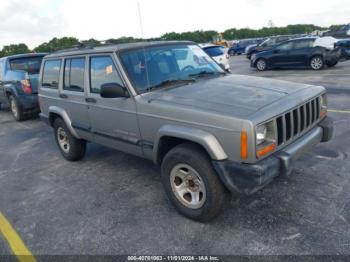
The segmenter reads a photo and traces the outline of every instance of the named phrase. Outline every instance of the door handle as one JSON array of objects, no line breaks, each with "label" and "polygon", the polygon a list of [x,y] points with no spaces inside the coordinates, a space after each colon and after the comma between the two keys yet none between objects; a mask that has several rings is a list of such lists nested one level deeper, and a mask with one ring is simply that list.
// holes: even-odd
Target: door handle
[{"label": "door handle", "polygon": [[89,103],[95,103],[98,101],[94,98],[88,97],[89,98],[85,98],[85,101]]},{"label": "door handle", "polygon": [[64,94],[60,94],[59,97],[65,99],[69,98],[68,97],[68,95]]}]

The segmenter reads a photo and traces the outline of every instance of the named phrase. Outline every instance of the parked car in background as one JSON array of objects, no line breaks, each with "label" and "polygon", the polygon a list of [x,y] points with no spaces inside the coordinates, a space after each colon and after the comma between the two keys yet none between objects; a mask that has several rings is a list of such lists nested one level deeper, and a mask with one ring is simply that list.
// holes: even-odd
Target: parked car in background
[{"label": "parked car in background", "polygon": [[228,54],[232,56],[235,55],[240,55],[244,53],[245,53],[246,47],[251,45],[253,44],[257,45],[261,43],[263,41],[260,39],[245,39],[241,40],[236,41],[238,42],[233,43],[233,45],[229,48],[228,53]]},{"label": "parked car in background", "polygon": [[26,117],[39,113],[39,108],[37,95],[38,93],[38,77],[43,57],[47,54],[44,53],[33,53],[29,54],[22,54],[0,58],[0,106],[9,106],[15,119],[18,121],[23,121]]},{"label": "parked car in background", "polygon": [[302,38],[286,41],[269,50],[254,54],[251,59],[251,66],[257,68],[260,72],[270,68],[287,67],[289,68],[294,67],[310,67],[314,70],[320,70],[326,65],[331,67],[337,64],[341,56],[341,52],[339,48],[337,48],[330,50],[320,46],[314,46],[314,43],[317,38],[313,37]]},{"label": "parked car in background", "polygon": [[229,54],[228,56],[227,50],[224,46],[208,44],[201,44],[200,47],[211,57],[225,70],[228,71],[230,71],[229,59]]},{"label": "parked car in background", "polygon": [[[251,194],[265,186],[278,176],[291,174],[293,163],[307,151],[319,143],[329,141],[333,132],[332,120],[327,116],[327,104],[326,91],[324,87],[249,76],[228,74],[194,42],[172,41],[123,44],[58,52],[45,57],[41,71],[40,102],[42,119],[53,127],[56,143],[64,158],[70,161],[77,161],[84,157],[87,141],[94,142],[153,161],[160,166],[162,183],[168,198],[180,213],[194,220],[205,221],[212,219],[224,209],[231,192]],[[136,189],[141,196],[146,189],[141,187]]]},{"label": "parked car in background", "polygon": [[343,26],[338,30],[334,30],[328,31],[323,33],[323,36],[332,36],[332,37],[340,39],[345,38],[350,38],[350,24],[348,24]]},{"label": "parked car in background", "polygon": [[349,60],[350,58],[350,39],[343,39],[338,41],[334,44],[336,48],[340,48],[342,52],[342,55],[341,60]]},{"label": "parked car in background", "polygon": [[297,38],[295,36],[287,35],[283,35],[281,36],[275,36],[267,38],[267,39],[258,45],[247,50],[246,55],[246,56],[249,60],[253,54],[267,50],[268,50],[281,43],[282,42],[289,40],[293,38]]}]

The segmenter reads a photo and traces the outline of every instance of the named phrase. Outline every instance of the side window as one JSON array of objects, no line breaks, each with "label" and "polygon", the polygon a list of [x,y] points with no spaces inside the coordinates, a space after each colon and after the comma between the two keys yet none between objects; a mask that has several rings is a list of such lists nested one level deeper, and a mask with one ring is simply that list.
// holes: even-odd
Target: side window
[{"label": "side window", "polygon": [[65,61],[64,74],[64,84],[63,89],[66,90],[71,91],[84,92],[84,86],[85,64],[85,58],[74,58],[70,59],[66,59]]},{"label": "side window", "polygon": [[313,42],[315,41],[312,40],[305,40],[301,41],[295,42],[295,48],[298,49],[309,48],[313,46]]},{"label": "side window", "polygon": [[61,61],[59,60],[50,60],[45,62],[43,70],[42,87],[56,89],[58,89],[59,83],[60,69],[61,65]]},{"label": "side window", "polygon": [[278,50],[284,51],[291,50],[293,46],[293,42],[287,42],[289,43],[280,44],[282,45],[278,46]]},{"label": "side window", "polygon": [[109,56],[97,56],[95,57],[91,57],[90,60],[90,85],[91,93],[100,93],[100,89],[103,84],[110,83],[116,83],[122,86],[124,86],[124,85],[117,71],[113,61],[111,57]]}]

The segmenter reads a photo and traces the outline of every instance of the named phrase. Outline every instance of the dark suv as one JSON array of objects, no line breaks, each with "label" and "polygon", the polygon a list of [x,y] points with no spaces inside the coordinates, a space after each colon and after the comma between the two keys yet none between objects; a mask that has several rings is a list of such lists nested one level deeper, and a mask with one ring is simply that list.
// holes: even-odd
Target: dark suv
[{"label": "dark suv", "polygon": [[251,56],[256,53],[268,50],[285,41],[287,41],[291,39],[296,38],[296,36],[284,35],[280,36],[276,36],[270,37],[258,45],[249,49],[246,53],[246,57],[251,60]]},{"label": "dark suv", "polygon": [[38,93],[38,77],[40,70],[42,60],[46,53],[34,53],[32,54],[22,54],[0,58],[0,105],[10,106],[12,112],[14,117],[17,121],[22,121],[27,117],[36,114],[40,111],[39,108],[37,95]]}]

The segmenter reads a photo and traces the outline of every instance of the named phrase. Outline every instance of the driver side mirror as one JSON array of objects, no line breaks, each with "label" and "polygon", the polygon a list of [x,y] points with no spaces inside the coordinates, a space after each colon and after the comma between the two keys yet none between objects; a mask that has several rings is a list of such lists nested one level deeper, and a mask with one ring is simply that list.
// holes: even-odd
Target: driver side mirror
[{"label": "driver side mirror", "polygon": [[104,98],[112,98],[125,97],[125,98],[129,97],[129,95],[125,87],[122,86],[116,83],[106,83],[102,85],[101,84],[100,96]]}]

